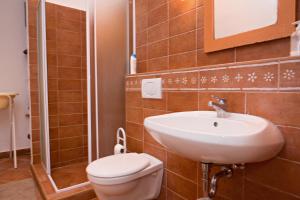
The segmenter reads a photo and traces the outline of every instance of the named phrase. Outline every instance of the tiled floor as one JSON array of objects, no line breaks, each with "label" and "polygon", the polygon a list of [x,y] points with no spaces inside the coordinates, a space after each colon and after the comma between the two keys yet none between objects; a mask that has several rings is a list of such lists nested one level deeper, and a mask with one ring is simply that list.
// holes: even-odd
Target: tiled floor
[{"label": "tiled floor", "polygon": [[31,178],[30,165],[30,156],[28,155],[20,155],[22,156],[18,156],[18,168],[16,169],[13,168],[13,161],[8,158],[6,158],[0,159],[0,184],[4,184],[10,182],[24,179]]},{"label": "tiled floor", "polygon": [[51,176],[56,184],[57,188],[60,189],[83,183],[88,181],[87,178],[86,171],[87,163],[85,162],[81,162],[83,163],[78,163],[66,166],[53,169],[52,168]]},{"label": "tiled floor", "polygon": [[30,155],[19,155],[18,158],[18,168],[14,170],[12,160],[8,158],[1,158],[0,161],[0,199],[11,200],[38,200],[42,199],[36,186],[32,178],[30,170]]}]

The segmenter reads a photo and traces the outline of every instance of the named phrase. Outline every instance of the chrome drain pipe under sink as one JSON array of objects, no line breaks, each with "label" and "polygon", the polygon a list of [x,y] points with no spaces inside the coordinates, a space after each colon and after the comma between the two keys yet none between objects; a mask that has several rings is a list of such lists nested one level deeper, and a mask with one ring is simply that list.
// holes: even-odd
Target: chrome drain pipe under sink
[{"label": "chrome drain pipe under sink", "polygon": [[213,165],[214,164],[202,163],[202,173],[203,179],[202,177],[203,193],[204,197],[199,199],[200,200],[208,200],[211,198],[215,197],[217,191],[217,187],[218,181],[220,178],[225,177],[229,178],[232,177],[234,168],[235,169],[244,169],[244,165],[226,165],[222,166],[220,171],[214,174],[210,180],[209,174],[210,176],[210,170]]}]

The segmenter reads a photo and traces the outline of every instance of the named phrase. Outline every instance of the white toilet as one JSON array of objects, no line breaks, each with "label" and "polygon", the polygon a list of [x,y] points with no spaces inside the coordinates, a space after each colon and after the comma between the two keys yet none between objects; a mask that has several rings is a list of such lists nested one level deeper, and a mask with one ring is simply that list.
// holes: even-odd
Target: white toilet
[{"label": "white toilet", "polygon": [[157,198],[160,192],[163,175],[163,162],[147,154],[128,153],[126,154],[119,154],[106,157],[97,160],[88,165],[87,170],[88,178],[92,185],[99,199],[104,200],[148,200]]}]

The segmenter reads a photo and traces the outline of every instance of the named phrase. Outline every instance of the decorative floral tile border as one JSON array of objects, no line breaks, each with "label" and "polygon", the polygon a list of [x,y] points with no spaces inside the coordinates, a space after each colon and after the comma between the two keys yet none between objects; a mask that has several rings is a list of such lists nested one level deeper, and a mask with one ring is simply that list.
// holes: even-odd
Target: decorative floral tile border
[{"label": "decorative floral tile border", "polygon": [[232,66],[208,69],[200,69],[192,71],[186,71],[163,73],[147,74],[126,77],[126,90],[139,90],[141,86],[141,80],[146,78],[161,77],[163,82],[163,89],[166,90],[300,90],[300,60],[287,60],[289,61],[277,62],[272,62],[260,64],[250,65]]}]

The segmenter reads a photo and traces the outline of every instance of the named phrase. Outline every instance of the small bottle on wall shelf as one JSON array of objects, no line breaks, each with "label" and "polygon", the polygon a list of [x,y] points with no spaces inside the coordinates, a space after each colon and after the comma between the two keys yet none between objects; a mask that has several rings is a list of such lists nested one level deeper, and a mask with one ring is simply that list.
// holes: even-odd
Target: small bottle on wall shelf
[{"label": "small bottle on wall shelf", "polygon": [[291,45],[290,56],[300,56],[300,21],[296,21],[296,22],[292,24],[297,26],[296,30],[291,36]]},{"label": "small bottle on wall shelf", "polygon": [[136,68],[137,62],[136,54],[134,52],[131,56],[130,61],[130,74],[136,74],[136,70],[137,66]]}]

